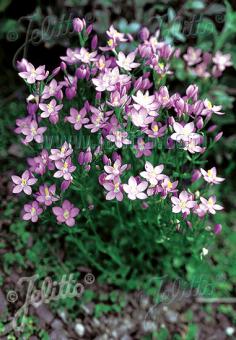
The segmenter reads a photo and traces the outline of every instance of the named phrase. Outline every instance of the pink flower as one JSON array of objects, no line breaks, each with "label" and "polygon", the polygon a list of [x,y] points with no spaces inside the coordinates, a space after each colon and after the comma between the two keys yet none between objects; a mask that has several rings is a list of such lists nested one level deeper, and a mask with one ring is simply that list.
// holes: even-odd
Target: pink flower
[{"label": "pink flower", "polygon": [[192,47],[189,47],[186,54],[183,57],[186,62],[187,62],[188,66],[192,66],[198,64],[202,60],[201,56],[202,52],[201,49],[197,49]]},{"label": "pink flower", "polygon": [[171,182],[169,177],[166,177],[160,185],[160,190],[159,190],[161,194],[162,197],[166,197],[168,193],[171,193],[179,191],[176,189],[178,184],[178,181],[172,182]]},{"label": "pink flower", "polygon": [[80,212],[79,208],[75,208],[74,205],[67,200],[66,200],[62,203],[62,207],[58,207],[58,206],[52,208],[52,210],[57,219],[58,223],[64,223],[68,226],[71,227],[75,225],[75,218],[79,213]]},{"label": "pink flower", "polygon": [[144,132],[148,135],[148,137],[152,138],[156,138],[161,137],[165,135],[165,132],[167,127],[166,125],[162,126],[161,123],[155,121],[151,123],[151,127],[149,128],[144,128]]},{"label": "pink flower", "polygon": [[207,99],[205,99],[204,102],[205,110],[204,108],[201,114],[204,115],[211,115],[209,114],[214,113],[220,115],[224,115],[224,113],[220,111],[222,107],[223,106],[218,106],[214,105],[214,107],[211,102]]},{"label": "pink flower", "polygon": [[59,160],[64,159],[69,156],[73,153],[73,151],[72,147],[70,143],[64,142],[64,143],[61,148],[62,149],[51,149],[51,156],[50,154],[49,159],[56,161]]},{"label": "pink flower", "polygon": [[50,83],[44,87],[43,93],[41,98],[43,99],[47,99],[53,96],[58,96],[59,92],[60,93],[62,86],[62,84],[58,84],[56,80],[54,79],[52,79]]},{"label": "pink flower", "polygon": [[23,220],[27,220],[26,221],[30,220],[34,223],[38,221],[38,217],[43,211],[43,209],[39,207],[39,206],[38,202],[34,201],[33,202],[29,204],[25,204],[24,207],[24,212],[25,212],[23,216]]},{"label": "pink flower", "polygon": [[107,32],[106,30],[106,32],[109,38],[114,40],[116,42],[124,42],[128,40],[125,38],[125,34],[123,33],[118,32],[114,27],[112,24]]},{"label": "pink flower", "polygon": [[124,191],[128,194],[128,198],[131,200],[139,199],[143,199],[147,198],[147,196],[144,192],[143,194],[143,191],[147,190],[148,182],[144,181],[138,184],[137,180],[132,176],[131,176],[128,181],[128,184],[123,184],[123,187]]},{"label": "pink flower", "polygon": [[78,113],[78,110],[74,108],[71,108],[70,111],[70,116],[68,116],[64,119],[66,120],[70,122],[70,123],[74,125],[74,129],[77,130],[79,130],[83,127],[81,126],[89,122],[89,119],[85,117],[87,113],[85,108],[82,108]]},{"label": "pink flower", "polygon": [[45,127],[38,127],[37,121],[33,120],[26,127],[22,128],[22,133],[26,136],[25,141],[25,143],[28,143],[34,140],[38,143],[42,143],[43,141],[43,133],[48,129]]},{"label": "pink flower", "polygon": [[215,214],[216,212],[216,210],[223,210],[223,207],[217,204],[216,203],[216,196],[210,196],[208,200],[203,197],[200,197],[200,199],[204,208],[212,214]]},{"label": "pink flower", "polygon": [[68,181],[72,179],[72,177],[71,173],[75,171],[76,170],[76,166],[73,165],[69,156],[65,161],[59,160],[58,160],[55,162],[56,168],[59,170],[54,173],[54,177],[57,178],[63,177],[66,181]]},{"label": "pink flower", "polygon": [[117,59],[116,64],[127,71],[131,71],[133,68],[137,68],[140,64],[139,63],[135,63],[134,61],[136,54],[135,52],[132,52],[127,55],[127,58],[123,52],[119,52],[118,55],[118,61]]},{"label": "pink flower", "polygon": [[67,64],[72,65],[78,63],[79,59],[78,60],[79,48],[74,49],[68,48],[66,51],[67,56],[63,56],[59,58],[61,59],[67,63]]},{"label": "pink flower", "polygon": [[164,179],[165,177],[165,175],[161,174],[164,168],[164,165],[162,164],[155,167],[149,162],[147,161],[145,164],[145,169],[146,171],[141,172],[140,175],[147,180],[148,180],[149,183],[154,186],[157,185],[158,181]]},{"label": "pink flower", "polygon": [[229,54],[224,54],[220,51],[217,51],[215,55],[212,60],[217,66],[220,71],[222,72],[226,69],[225,68],[233,65],[231,59],[231,55]]},{"label": "pink flower", "polygon": [[205,150],[205,148],[198,145],[199,144],[201,143],[201,138],[198,139],[194,138],[189,138],[189,140],[185,142],[183,142],[183,149],[188,151],[193,154],[196,153],[203,153]]},{"label": "pink flower", "polygon": [[130,80],[130,76],[124,74],[120,74],[118,69],[120,68],[116,67],[112,69],[105,69],[103,73],[102,71],[97,78],[93,78],[92,81],[93,83],[96,87],[96,91],[97,91],[101,92],[106,90],[109,91],[115,91],[116,87],[116,86],[119,82],[121,86],[122,86],[126,85]]},{"label": "pink flower", "polygon": [[106,195],[106,200],[113,200],[115,197],[118,201],[122,201],[123,199],[122,187],[121,184],[120,179],[121,178],[117,177],[112,180],[114,181],[107,181],[104,183],[103,184],[104,188],[109,192]]},{"label": "pink flower", "polygon": [[139,109],[139,107],[143,107],[144,108],[148,111],[149,115],[153,116],[157,116],[159,114],[156,112],[160,105],[156,100],[155,95],[153,95],[149,96],[149,92],[147,90],[145,94],[144,94],[139,90],[136,95],[137,96],[133,95],[132,97],[136,104],[137,102],[138,106],[133,106],[137,109]]},{"label": "pink flower", "polygon": [[108,100],[107,103],[107,104],[113,107],[118,107],[122,106],[126,104],[128,104],[128,97],[125,92],[125,87],[124,87],[121,94],[118,90],[117,90],[111,93],[109,102]]},{"label": "pink flower", "polygon": [[104,178],[107,180],[113,180],[117,177],[118,177],[124,172],[127,167],[127,164],[122,165],[121,160],[119,159],[117,159],[114,164],[113,166],[109,165],[105,165],[104,168],[104,169],[108,175]]},{"label": "pink flower", "polygon": [[114,142],[115,144],[118,148],[122,148],[123,144],[126,145],[131,144],[131,141],[126,137],[128,137],[128,133],[115,128],[116,129],[112,129],[106,137],[109,141]]},{"label": "pink flower", "polygon": [[200,169],[201,173],[202,174],[205,181],[212,184],[218,184],[225,180],[224,178],[218,177],[217,178],[216,168],[214,167],[210,169],[211,170],[206,171],[203,169],[202,168]]},{"label": "pink flower", "polygon": [[23,190],[25,194],[30,195],[32,194],[32,191],[31,186],[35,184],[37,181],[37,179],[31,176],[30,172],[27,169],[22,175],[22,177],[16,176],[15,175],[11,177],[15,185],[16,183],[16,185],[13,189],[13,193],[19,193]]},{"label": "pink flower", "polygon": [[137,143],[134,147],[137,151],[136,157],[139,158],[143,156],[150,156],[152,152],[151,151],[153,148],[153,143],[151,142],[147,142],[146,144],[142,138],[138,138]]},{"label": "pink flower", "polygon": [[149,115],[150,110],[149,112],[147,109],[140,107],[139,110],[137,110],[134,108],[132,108],[130,113],[132,121],[133,124],[138,127],[145,127],[149,124],[152,123],[155,118]]},{"label": "pink flower", "polygon": [[19,76],[24,79],[30,84],[34,84],[36,81],[36,80],[40,81],[46,79],[49,73],[48,70],[46,73],[45,68],[45,66],[39,66],[39,67],[35,69],[35,67],[30,63],[28,63],[24,66],[26,67],[26,71],[22,72],[19,73]]},{"label": "pink flower", "polygon": [[49,187],[45,184],[39,187],[39,192],[35,194],[38,196],[36,198],[39,203],[42,203],[46,205],[46,206],[50,206],[53,202],[57,201],[58,199],[59,198],[55,197],[56,185],[54,184]]},{"label": "pink flower", "polygon": [[43,175],[46,171],[47,166],[49,170],[54,170],[55,167],[53,162],[49,159],[48,151],[45,149],[43,149],[40,155],[36,157],[27,159],[28,163],[30,166],[30,171],[35,173],[38,174]]},{"label": "pink flower", "polygon": [[195,128],[193,122],[188,123],[183,126],[179,123],[178,122],[174,122],[173,127],[175,131],[175,133],[174,133],[170,136],[172,140],[179,142],[181,141],[188,142],[192,139],[196,139],[202,136],[194,132]]},{"label": "pink flower", "polygon": [[185,191],[183,191],[179,194],[179,198],[172,196],[171,198],[172,204],[173,202],[172,210],[174,213],[178,213],[181,212],[188,215],[190,213],[190,209],[191,209],[195,206],[196,202],[192,200],[192,196]]},{"label": "pink flower", "polygon": [[[39,108],[44,112],[41,113],[41,117],[43,118],[47,118],[49,117],[50,122],[54,123],[58,121],[58,112],[62,109],[63,105],[64,104],[57,105],[57,103],[55,99],[53,99],[47,104],[42,104],[44,103],[39,104]],[[56,116],[56,120],[55,118]]]},{"label": "pink flower", "polygon": [[92,61],[96,61],[96,59],[97,51],[93,52],[91,52],[91,53],[87,51],[83,46],[76,55],[77,59],[86,64],[90,64]]}]

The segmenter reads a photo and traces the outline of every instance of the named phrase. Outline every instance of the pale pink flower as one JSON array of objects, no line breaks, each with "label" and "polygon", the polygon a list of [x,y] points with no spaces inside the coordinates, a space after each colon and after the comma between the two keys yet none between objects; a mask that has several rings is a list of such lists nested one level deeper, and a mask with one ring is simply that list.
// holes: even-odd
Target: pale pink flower
[{"label": "pale pink flower", "polygon": [[33,202],[29,204],[25,204],[24,207],[24,213],[22,218],[27,221],[30,220],[34,223],[38,221],[38,217],[43,211],[43,209],[39,206],[38,202],[34,201]]},{"label": "pale pink flower", "polygon": [[137,180],[132,176],[131,176],[128,181],[128,184],[123,184],[123,188],[126,193],[128,194],[128,198],[131,200],[139,199],[143,199],[147,198],[147,196],[143,191],[147,190],[148,182],[144,181],[138,184]]},{"label": "pale pink flower", "polygon": [[215,55],[212,60],[217,66],[220,71],[222,72],[224,71],[226,67],[232,66],[233,64],[231,60],[231,55],[229,54],[224,54],[220,51],[217,51]]},{"label": "pale pink flower", "polygon": [[206,209],[206,210],[212,214],[215,214],[216,212],[216,210],[223,210],[223,207],[220,205],[216,204],[216,196],[210,196],[208,200],[203,197],[200,197],[200,199],[203,205]]},{"label": "pale pink flower", "polygon": [[56,185],[54,184],[48,187],[46,184],[39,186],[39,191],[40,192],[36,193],[36,200],[40,203],[42,203],[46,205],[46,206],[50,206],[53,202],[57,201],[58,199],[55,195],[56,189]]},{"label": "pale pink flower", "polygon": [[106,137],[109,141],[113,142],[118,148],[122,148],[123,145],[127,145],[131,144],[131,141],[126,137],[128,137],[128,133],[126,131],[122,131],[119,129],[118,129],[114,128],[116,129],[111,129],[111,130],[107,136]]},{"label": "pale pink flower", "polygon": [[158,181],[164,179],[165,177],[166,176],[162,174],[163,168],[164,170],[164,165],[162,164],[155,167],[149,162],[147,160],[145,164],[145,170],[147,171],[142,171],[140,174],[141,176],[147,180],[148,180],[149,183],[154,186],[157,185]]},{"label": "pale pink flower", "polygon": [[124,42],[128,40],[125,38],[125,34],[117,31],[112,24],[107,32],[106,30],[106,32],[109,38],[115,41],[116,42]]},{"label": "pale pink flower", "polygon": [[137,151],[136,157],[139,158],[143,156],[143,155],[146,156],[146,157],[151,155],[153,147],[153,143],[151,142],[149,142],[145,143],[145,142],[142,138],[138,138],[137,143],[134,147]]},{"label": "pale pink flower", "polygon": [[78,63],[79,59],[78,58],[79,52],[79,48],[71,49],[72,48],[67,48],[66,52],[67,56],[63,56],[59,58],[61,59],[66,62],[66,63],[71,65],[74,64]]},{"label": "pale pink flower", "polygon": [[47,99],[53,96],[57,96],[60,91],[61,91],[62,85],[63,84],[58,84],[56,80],[54,79],[53,78],[49,84],[45,86],[41,97],[43,99]]},{"label": "pale pink flower", "polygon": [[58,223],[64,223],[68,226],[71,227],[75,225],[75,218],[79,213],[80,212],[79,208],[76,208],[72,203],[67,200],[66,200],[62,203],[62,207],[58,207],[58,206],[52,208],[52,210],[57,219]]},{"label": "pale pink flower", "polygon": [[197,64],[201,62],[202,60],[201,56],[202,52],[201,49],[197,49],[192,47],[188,47],[187,52],[187,53],[183,55],[184,60],[187,62],[188,66],[192,66]]},{"label": "pale pink flower", "polygon": [[54,177],[57,178],[63,177],[66,181],[70,181],[72,178],[71,172],[72,173],[76,170],[76,166],[73,165],[70,157],[69,157],[64,160],[65,161],[59,160],[55,161],[55,165],[58,170],[54,173]]},{"label": "pale pink flower", "polygon": [[140,127],[145,127],[149,124],[153,122],[155,118],[154,117],[149,115],[150,110],[149,112],[147,109],[140,107],[139,110],[137,110],[134,108],[132,108],[130,113],[132,122],[135,126]]},{"label": "pale pink flower", "polygon": [[115,178],[113,178],[113,181],[107,181],[103,183],[103,187],[109,192],[106,195],[106,200],[112,200],[116,198],[118,201],[122,201],[123,199],[122,187],[119,176]]},{"label": "pale pink flower", "polygon": [[87,51],[83,46],[81,49],[80,47],[79,53],[77,50],[76,57],[77,59],[86,64],[90,64],[92,61],[96,61],[96,59],[97,51],[93,52],[91,52],[91,53]]},{"label": "pale pink flower", "polygon": [[193,122],[188,123],[184,125],[184,126],[177,122],[174,122],[173,126],[175,133],[174,133],[170,136],[172,140],[174,140],[178,142],[182,141],[187,142],[191,141],[191,139],[196,139],[201,137],[201,135],[196,133],[194,133],[195,127]]},{"label": "pale pink flower", "polygon": [[196,204],[196,202],[192,200],[192,195],[188,194],[186,191],[182,191],[179,195],[179,197],[178,198],[173,196],[171,198],[172,204],[173,202],[172,211],[175,213],[179,213],[181,212],[188,215],[190,213],[190,209],[194,208],[194,207]]},{"label": "pale pink flower", "polygon": [[205,109],[203,109],[202,113],[200,114],[205,115],[212,113],[214,113],[218,115],[224,115],[224,113],[220,111],[222,107],[222,106],[218,105],[220,106],[212,105],[212,103],[207,99],[205,99],[204,102]]},{"label": "pale pink flower", "polygon": [[13,175],[11,178],[15,185],[16,184],[14,188],[13,189],[13,193],[19,193],[23,190],[25,194],[30,195],[32,194],[32,190],[31,186],[35,184],[37,181],[37,179],[31,176],[30,172],[27,169],[22,175],[22,177],[17,176]]},{"label": "pale pink flower", "polygon": [[125,87],[124,87],[121,93],[117,90],[113,92],[111,92],[110,99],[109,101],[106,101],[107,104],[113,107],[118,107],[122,106],[126,104],[128,104],[128,97],[125,92]]},{"label": "pale pink flower", "polygon": [[120,74],[118,69],[120,68],[116,67],[112,69],[106,69],[97,76],[99,77],[91,79],[93,83],[96,87],[96,91],[97,91],[101,92],[106,90],[109,91],[114,91],[116,90],[116,86],[119,82],[121,86],[122,86],[126,85],[130,80],[130,76],[124,74]]},{"label": "pale pink flower", "polygon": [[193,138],[189,138],[189,140],[185,142],[183,142],[183,150],[187,150],[188,151],[192,154],[197,153],[203,153],[205,151],[205,147],[202,147],[198,145],[201,143],[201,139],[199,138],[200,139]]},{"label": "pale pink flower", "polygon": [[125,54],[123,52],[119,52],[118,55],[118,60],[116,60],[116,64],[127,71],[131,71],[133,68],[137,68],[140,64],[134,62],[136,54],[137,53],[133,52],[129,53],[126,57]]},{"label": "pale pink flower", "polygon": [[171,193],[179,191],[176,189],[178,184],[178,181],[171,182],[170,178],[168,177],[166,177],[160,184],[160,186],[159,191],[162,197],[166,197],[168,193]]},{"label": "pale pink flower", "polygon": [[43,141],[43,133],[48,129],[45,127],[38,127],[37,121],[33,120],[26,127],[22,128],[22,132],[26,137],[24,141],[26,142],[24,143],[29,143],[34,140],[38,143],[42,143]]},{"label": "pale pink flower", "polygon": [[210,170],[206,171],[203,169],[202,168],[200,169],[201,173],[202,174],[205,181],[212,184],[218,184],[224,181],[226,179],[219,177],[217,177],[217,174],[215,166],[214,168],[213,166]]},{"label": "pale pink flower", "polygon": [[78,113],[78,110],[74,108],[71,108],[70,111],[70,116],[68,116],[64,119],[74,125],[74,129],[77,130],[79,130],[83,127],[81,126],[89,122],[89,119],[85,117],[87,113],[85,108],[82,108]]},{"label": "pale pink flower", "polygon": [[25,65],[26,69],[24,72],[20,72],[19,75],[19,76],[27,81],[27,83],[32,84],[33,84],[37,81],[39,81],[43,80],[47,77],[49,73],[48,70],[46,73],[45,69],[45,65],[43,66],[39,66],[39,67],[35,69],[35,67],[30,63],[28,63]]},{"label": "pale pink flower", "polygon": [[57,103],[55,99],[53,99],[47,104],[41,103],[40,102],[39,107],[43,112],[41,113],[41,117],[44,118],[48,118],[49,116],[49,120],[52,116],[58,116],[58,112],[62,109],[63,105],[64,104],[61,104],[57,105]]},{"label": "pale pink flower", "polygon": [[134,107],[138,109],[140,108],[138,107],[142,107],[146,109],[149,113],[149,115],[153,116],[157,116],[158,115],[157,110],[160,106],[160,105],[161,104],[157,103],[155,95],[149,95],[149,93],[147,90],[144,95],[144,93],[143,93],[139,90],[136,95],[137,96],[133,95],[132,97],[136,104],[139,104],[136,107],[134,103]]},{"label": "pale pink flower", "polygon": [[64,142],[64,143],[60,149],[51,149],[51,156],[50,154],[49,159],[56,161],[59,160],[64,159],[69,156],[73,153],[73,151],[72,147],[70,143]]},{"label": "pale pink flower", "polygon": [[127,167],[127,164],[122,165],[121,161],[120,159],[116,159],[116,160],[113,165],[114,166],[109,165],[105,165],[104,168],[105,171],[108,175],[104,178],[107,180],[113,180],[117,177],[118,177],[124,172]]}]

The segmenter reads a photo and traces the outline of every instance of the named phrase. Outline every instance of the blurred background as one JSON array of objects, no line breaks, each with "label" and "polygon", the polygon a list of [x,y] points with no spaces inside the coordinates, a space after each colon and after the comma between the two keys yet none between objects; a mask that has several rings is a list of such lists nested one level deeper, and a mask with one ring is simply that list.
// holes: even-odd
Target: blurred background
[{"label": "blurred background", "polygon": [[[55,273],[77,273],[80,279],[90,271],[96,274],[96,285],[91,289],[86,289],[81,300],[68,299],[47,304],[37,309],[31,308],[26,319],[24,333],[11,332],[5,339],[162,339],[220,339],[236,338],[236,254],[235,250],[236,238],[235,210],[236,126],[235,100],[236,92],[235,70],[236,64],[236,2],[194,0],[188,1],[154,1],[132,0],[120,1],[102,0],[32,1],[0,0],[0,127],[1,131],[0,148],[1,175],[0,184],[0,330],[4,328],[5,323],[18,307],[8,302],[5,293],[15,286],[18,279],[24,275],[30,276],[37,272],[42,278]],[[217,193],[226,208],[219,221],[223,226],[223,230],[210,245],[210,256],[204,261],[182,254],[180,249],[164,252],[161,260],[163,267],[162,271],[157,270],[154,286],[140,277],[108,280],[109,274],[101,274],[93,265],[93,261],[86,261],[86,254],[78,261],[72,256],[66,256],[65,235],[57,235],[55,229],[53,238],[38,227],[27,225],[19,219],[20,206],[16,197],[12,197],[9,178],[14,173],[22,171],[25,166],[24,149],[18,142],[13,132],[16,118],[24,115],[25,109],[26,88],[16,72],[16,61],[24,57],[36,66],[45,64],[48,70],[54,69],[60,62],[60,56],[65,54],[65,49],[76,42],[71,26],[71,20],[79,16],[92,24],[102,40],[105,32],[112,23],[119,31],[136,35],[141,27],[146,26],[153,32],[160,28],[162,38],[185,52],[188,46],[193,46],[209,52],[220,50],[224,53],[231,53],[233,64],[213,86],[210,95],[216,104],[222,105],[226,115],[216,120],[224,134],[221,140],[209,155],[209,163],[216,166],[221,176],[227,178]],[[176,69],[177,76],[176,89],[195,80],[203,90],[205,84],[203,80],[188,79],[181,63]],[[169,299],[167,306],[159,300],[161,294]],[[184,285],[175,284],[180,276]]]}]

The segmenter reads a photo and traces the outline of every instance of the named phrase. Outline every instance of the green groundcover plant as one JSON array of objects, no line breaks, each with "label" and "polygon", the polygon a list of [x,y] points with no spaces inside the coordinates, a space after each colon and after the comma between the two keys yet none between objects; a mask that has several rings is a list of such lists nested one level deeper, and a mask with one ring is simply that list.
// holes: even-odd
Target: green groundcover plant
[{"label": "green groundcover plant", "polygon": [[56,234],[60,230],[68,242],[68,252],[80,252],[81,260],[92,266],[105,276],[108,281],[116,283],[139,272],[152,274],[160,263],[158,257],[170,247],[183,252],[194,243],[200,257],[206,256],[208,250],[204,245],[211,236],[221,232],[222,226],[218,223],[211,227],[211,217],[224,208],[217,200],[214,187],[225,180],[217,174],[217,168],[207,165],[207,154],[223,135],[211,118],[217,115],[221,119],[224,114],[222,107],[211,102],[207,96],[201,96],[198,85],[182,86],[177,93],[173,87],[180,64],[186,75],[209,82],[213,79],[216,83],[226,68],[232,65],[230,54],[225,54],[218,50],[212,54],[190,46],[183,52],[163,41],[158,30],[153,34],[144,26],[137,36],[119,32],[112,25],[106,33],[107,39],[105,44],[100,44],[91,24],[88,27],[84,19],[76,18],[72,21],[74,30],[78,36],[79,46],[68,48],[59,66],[49,73],[44,66],[34,67],[26,58],[18,62],[19,77],[23,78],[29,90],[26,116],[17,118],[15,131],[26,148],[28,166],[22,174],[12,176],[14,194],[24,195],[25,203],[22,212],[22,219],[34,223],[39,221],[42,228],[53,225]]}]

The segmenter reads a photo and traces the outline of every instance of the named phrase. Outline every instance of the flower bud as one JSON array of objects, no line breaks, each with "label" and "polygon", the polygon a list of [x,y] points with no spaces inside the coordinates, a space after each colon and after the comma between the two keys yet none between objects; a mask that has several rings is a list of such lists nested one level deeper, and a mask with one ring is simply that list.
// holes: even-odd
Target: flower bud
[{"label": "flower bud", "polygon": [[199,179],[201,178],[201,173],[198,169],[194,169],[192,174],[191,181],[193,183]]},{"label": "flower bud", "polygon": [[214,227],[214,233],[217,235],[221,233],[222,229],[222,225],[220,224],[216,224]]},{"label": "flower bud", "polygon": [[150,33],[147,27],[143,27],[140,31],[140,39],[143,41],[149,40],[148,39],[150,35]]},{"label": "flower bud", "polygon": [[95,36],[93,37],[91,43],[91,47],[92,49],[96,49],[97,47],[98,42],[98,38],[97,35],[93,35]]},{"label": "flower bud", "polygon": [[86,27],[86,23],[84,19],[81,20],[80,18],[77,18],[73,19],[73,28],[75,32],[80,33],[83,29],[84,28]]},{"label": "flower bud", "polygon": [[223,132],[220,132],[215,136],[214,141],[217,142],[220,140],[223,135]]},{"label": "flower bud", "polygon": [[204,124],[202,117],[198,117],[196,124],[197,128],[200,130],[203,128]]}]

